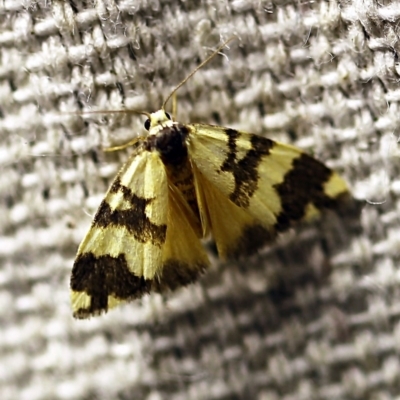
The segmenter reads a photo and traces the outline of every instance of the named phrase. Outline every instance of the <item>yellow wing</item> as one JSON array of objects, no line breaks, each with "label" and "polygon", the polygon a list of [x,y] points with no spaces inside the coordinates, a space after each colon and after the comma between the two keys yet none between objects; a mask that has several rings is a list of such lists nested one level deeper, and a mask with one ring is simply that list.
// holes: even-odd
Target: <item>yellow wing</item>
[{"label": "yellow wing", "polygon": [[334,208],[348,192],[347,185],[337,174],[320,162],[295,147],[282,144],[260,136],[216,126],[197,124],[190,124],[189,129],[188,146],[194,172],[196,189],[202,221],[212,231],[219,253],[223,257],[233,257],[254,252],[258,248],[275,237],[276,233],[289,228],[293,222],[310,219],[318,214],[323,208]]},{"label": "yellow wing", "polygon": [[193,216],[181,195],[168,181],[166,171],[158,153],[137,149],[135,153],[124,166],[111,186],[97,212],[91,227],[79,248],[72,272],[71,281],[71,299],[74,317],[85,318],[102,313],[122,302],[138,298],[152,290],[161,291],[174,288],[193,282],[208,265],[208,260],[195,231]]}]

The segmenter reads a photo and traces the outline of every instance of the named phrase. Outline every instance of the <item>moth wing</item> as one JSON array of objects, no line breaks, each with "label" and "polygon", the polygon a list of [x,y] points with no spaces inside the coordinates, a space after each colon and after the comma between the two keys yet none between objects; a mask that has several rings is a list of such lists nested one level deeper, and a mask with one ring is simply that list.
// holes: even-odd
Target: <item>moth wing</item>
[{"label": "moth wing", "polygon": [[168,219],[166,239],[163,249],[163,264],[161,272],[152,283],[152,290],[161,292],[167,289],[174,290],[180,287],[196,281],[201,274],[209,267],[209,260],[199,238],[198,225],[198,221],[180,191],[170,182],[168,196],[169,196]]},{"label": "moth wing", "polygon": [[195,185],[202,222],[212,234],[217,246],[220,257],[224,259],[229,258],[235,258],[244,254],[251,254],[264,244],[268,240],[272,239],[270,231],[267,229],[254,217],[246,210],[236,205],[226,196],[222,192],[218,187],[211,183],[205,175],[194,165],[193,168],[195,179]]},{"label": "moth wing", "polygon": [[294,222],[300,220],[307,220],[317,215],[322,208],[334,208],[342,196],[348,193],[347,185],[339,176],[320,162],[294,147],[282,144],[260,136],[216,126],[192,124],[189,131],[189,152],[194,168],[202,218],[210,226],[220,254],[224,257],[235,257],[241,254],[251,253],[273,238],[277,232],[285,230]]},{"label": "moth wing", "polygon": [[159,291],[177,287],[177,282],[184,284],[195,279],[208,263],[205,253],[187,215],[187,211],[178,195],[171,192],[164,164],[157,153],[141,150],[137,150],[124,166],[111,186],[97,212],[90,229],[79,247],[71,277],[71,299],[74,317],[84,318],[104,312],[122,302],[138,298],[152,290]]}]

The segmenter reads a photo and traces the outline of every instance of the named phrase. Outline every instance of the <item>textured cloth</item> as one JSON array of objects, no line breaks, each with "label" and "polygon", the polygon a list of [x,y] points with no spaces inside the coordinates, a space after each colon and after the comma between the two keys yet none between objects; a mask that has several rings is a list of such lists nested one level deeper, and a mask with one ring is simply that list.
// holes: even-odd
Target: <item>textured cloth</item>
[{"label": "textured cloth", "polygon": [[[399,41],[400,4],[396,1],[288,1],[239,0],[229,1],[161,0],[31,1],[3,0],[0,5],[0,287],[0,400],[72,399],[260,399],[267,400],[328,399],[394,399],[400,397],[400,275],[398,269],[400,244],[399,209]],[[328,215],[317,224],[297,228],[254,256],[235,262],[221,263],[209,247],[213,268],[197,283],[167,296],[151,295],[90,320],[73,320],[69,302],[69,278],[75,252],[106,189],[130,150],[104,154],[100,148],[125,142],[144,132],[142,116],[115,114],[80,116],[69,112],[128,108],[155,111],[175,86],[222,42],[234,33],[238,38],[178,90],[178,119],[183,122],[206,122],[242,129],[301,147],[335,169],[346,178],[355,196],[365,203],[360,219]]]}]

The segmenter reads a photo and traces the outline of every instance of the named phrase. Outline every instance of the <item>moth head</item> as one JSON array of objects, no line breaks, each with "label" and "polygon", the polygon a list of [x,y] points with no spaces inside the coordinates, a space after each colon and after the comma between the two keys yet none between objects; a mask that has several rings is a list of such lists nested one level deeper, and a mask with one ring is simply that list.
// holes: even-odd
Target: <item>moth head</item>
[{"label": "moth head", "polygon": [[145,121],[144,126],[146,130],[148,130],[150,135],[158,133],[162,128],[169,126],[171,126],[173,122],[169,113],[167,113],[164,109],[160,109],[160,110],[150,114],[149,118]]}]

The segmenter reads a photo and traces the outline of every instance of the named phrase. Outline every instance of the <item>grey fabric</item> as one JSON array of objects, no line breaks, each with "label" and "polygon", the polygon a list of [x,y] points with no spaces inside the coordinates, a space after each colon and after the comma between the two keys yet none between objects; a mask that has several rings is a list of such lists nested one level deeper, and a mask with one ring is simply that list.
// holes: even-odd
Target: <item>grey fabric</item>
[{"label": "grey fabric", "polygon": [[[394,399],[400,397],[398,348],[400,338],[399,241],[399,83],[398,44],[400,9],[398,1],[268,1],[256,0],[160,1],[156,0],[32,1],[3,0],[0,7],[0,274],[0,399],[269,399]],[[297,145],[339,171],[347,180],[355,196],[365,203],[360,219],[329,215],[317,224],[296,229],[253,257],[234,262],[220,263],[210,247],[211,270],[199,283],[162,298],[155,294],[88,321],[72,320],[69,299],[69,276],[75,252],[109,183],[130,150],[105,155],[100,148],[127,141],[143,131],[143,117],[132,115],[75,115],[74,111],[131,108],[155,111],[178,82],[231,34],[239,37],[178,91],[178,117],[181,122],[200,121],[238,128]]]}]

